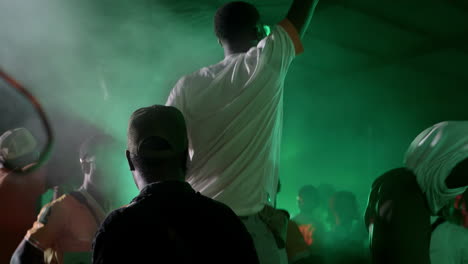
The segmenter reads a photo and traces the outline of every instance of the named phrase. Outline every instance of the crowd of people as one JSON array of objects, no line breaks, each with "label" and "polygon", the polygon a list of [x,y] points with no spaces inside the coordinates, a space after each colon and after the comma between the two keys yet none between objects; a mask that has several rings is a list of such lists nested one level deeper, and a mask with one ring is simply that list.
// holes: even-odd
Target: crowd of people
[{"label": "crowd of people", "polygon": [[[25,168],[35,165],[37,155],[35,138],[27,129],[20,127],[4,132],[0,139],[0,211],[9,214],[1,217],[0,232],[0,263],[259,263],[265,264],[288,263],[419,263],[468,263],[468,220],[467,203],[468,169],[468,121],[442,122],[429,128],[416,137],[406,153],[404,167],[391,170],[376,179],[372,185],[365,213],[361,213],[356,195],[348,190],[337,190],[330,184],[304,185],[297,192],[298,214],[294,216],[276,206],[276,198],[280,190],[279,169],[284,80],[293,59],[305,50],[301,42],[318,2],[314,0],[294,0],[287,15],[268,35],[255,6],[244,2],[230,2],[219,8],[214,17],[215,33],[225,53],[225,60],[180,78],[170,94],[166,104],[139,108],[129,118],[125,155],[119,148],[118,139],[104,133],[87,138],[78,150],[83,182],[79,188],[57,197],[36,214],[37,198],[46,190],[42,168],[26,172]],[[139,194],[126,205],[118,204],[116,197],[120,190],[114,178],[113,164],[125,158]]]}]

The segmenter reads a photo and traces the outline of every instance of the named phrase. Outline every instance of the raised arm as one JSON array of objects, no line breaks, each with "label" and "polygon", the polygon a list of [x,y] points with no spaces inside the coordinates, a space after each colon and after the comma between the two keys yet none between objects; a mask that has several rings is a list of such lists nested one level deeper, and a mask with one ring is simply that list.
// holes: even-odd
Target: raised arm
[{"label": "raised arm", "polygon": [[303,37],[309,25],[314,12],[319,0],[293,0],[292,4],[287,15],[287,19],[293,24],[299,33],[300,37]]}]

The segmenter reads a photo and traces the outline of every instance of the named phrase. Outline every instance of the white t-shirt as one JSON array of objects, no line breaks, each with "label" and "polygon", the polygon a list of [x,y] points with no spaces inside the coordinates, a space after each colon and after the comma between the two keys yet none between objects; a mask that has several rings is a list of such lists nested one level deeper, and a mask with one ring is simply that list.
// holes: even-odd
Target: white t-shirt
[{"label": "white t-shirt", "polygon": [[430,251],[431,263],[436,264],[468,264],[468,229],[451,223],[445,222],[437,227],[433,233],[431,237]]},{"label": "white t-shirt", "polygon": [[296,30],[289,21],[285,20],[272,30],[272,33],[247,52],[230,55],[217,64],[203,68],[196,72],[181,78],[171,92],[166,105],[175,106],[184,114],[187,124],[191,162],[187,175],[187,179],[194,189],[209,197],[224,203],[231,207],[240,216],[258,213],[265,205],[275,200],[280,156],[280,145],[282,129],[283,97],[283,89],[285,77],[292,60],[302,47]]}]

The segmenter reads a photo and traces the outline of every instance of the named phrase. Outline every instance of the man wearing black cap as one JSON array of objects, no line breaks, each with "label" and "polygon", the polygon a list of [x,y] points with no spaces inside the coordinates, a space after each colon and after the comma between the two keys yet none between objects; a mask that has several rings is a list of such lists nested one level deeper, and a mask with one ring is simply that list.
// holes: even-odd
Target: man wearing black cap
[{"label": "man wearing black cap", "polygon": [[128,130],[128,148],[126,154],[133,177],[140,193],[129,205],[111,213],[102,225],[96,236],[94,244],[93,263],[145,263],[161,261],[163,263],[259,263],[253,243],[246,229],[231,209],[194,191],[185,179],[188,144],[185,121],[180,111],[173,107],[155,105],[139,109],[131,115]]}]

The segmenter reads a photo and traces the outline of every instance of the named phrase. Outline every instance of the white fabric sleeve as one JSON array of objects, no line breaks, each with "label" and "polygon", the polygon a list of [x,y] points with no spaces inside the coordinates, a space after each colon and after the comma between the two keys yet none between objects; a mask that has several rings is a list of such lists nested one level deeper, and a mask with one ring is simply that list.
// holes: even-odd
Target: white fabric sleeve
[{"label": "white fabric sleeve", "polygon": [[260,57],[261,63],[271,68],[279,74],[280,78],[284,78],[287,72],[292,61],[296,55],[296,50],[293,41],[286,31],[282,26],[278,25],[273,29],[271,34],[260,42],[257,47],[260,51]]},{"label": "white fabric sleeve", "polygon": [[185,77],[181,77],[175,85],[171,91],[169,95],[165,105],[167,106],[171,106],[175,107],[181,111],[183,111],[183,105],[184,97],[182,93],[183,92],[183,88],[185,81]]}]

